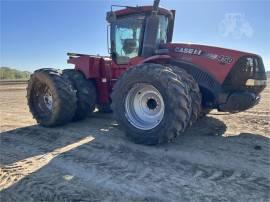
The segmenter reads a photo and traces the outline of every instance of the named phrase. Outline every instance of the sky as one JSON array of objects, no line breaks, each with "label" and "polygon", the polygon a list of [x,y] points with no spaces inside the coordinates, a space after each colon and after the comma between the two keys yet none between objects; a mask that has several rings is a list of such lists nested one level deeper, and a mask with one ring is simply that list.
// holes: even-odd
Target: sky
[{"label": "sky", "polygon": [[[39,68],[51,67],[56,68],[72,68],[73,66],[66,63],[67,59],[67,52],[108,55],[107,46],[107,31],[106,12],[110,10],[111,4],[130,5],[152,5],[153,0],[44,0],[0,0],[1,39],[0,48],[0,65],[12,67],[22,70],[32,71]],[[266,69],[270,71],[270,0],[251,0],[247,1],[243,0],[209,0],[205,1],[193,0],[161,0],[160,6],[176,10],[175,26],[173,40],[175,42],[186,42],[211,45],[250,52],[258,54],[262,56]]]}]

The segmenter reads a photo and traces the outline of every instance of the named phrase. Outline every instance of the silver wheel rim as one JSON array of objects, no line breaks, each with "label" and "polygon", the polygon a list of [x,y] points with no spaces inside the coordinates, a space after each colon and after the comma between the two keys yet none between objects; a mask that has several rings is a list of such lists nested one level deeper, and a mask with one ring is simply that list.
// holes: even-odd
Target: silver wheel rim
[{"label": "silver wheel rim", "polygon": [[144,83],[140,83],[134,85],[128,93],[125,102],[125,108],[126,116],[129,122],[135,127],[139,129],[145,130],[149,130],[155,128],[162,120],[164,115],[165,107],[163,99],[161,95],[157,89],[152,85]]},{"label": "silver wheel rim", "polygon": [[43,100],[46,107],[49,111],[51,111],[53,107],[53,98],[49,90],[47,90],[47,91],[43,97]]}]

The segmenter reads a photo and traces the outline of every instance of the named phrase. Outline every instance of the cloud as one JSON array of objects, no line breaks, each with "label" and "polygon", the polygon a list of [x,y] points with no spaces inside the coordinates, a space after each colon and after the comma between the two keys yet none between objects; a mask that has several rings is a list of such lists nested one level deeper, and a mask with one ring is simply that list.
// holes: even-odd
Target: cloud
[{"label": "cloud", "polygon": [[244,14],[240,13],[226,13],[222,21],[220,22],[219,27],[219,31],[222,36],[227,37],[232,37],[237,39],[245,37],[250,38],[253,36],[254,32],[253,28],[252,27],[245,17]]}]

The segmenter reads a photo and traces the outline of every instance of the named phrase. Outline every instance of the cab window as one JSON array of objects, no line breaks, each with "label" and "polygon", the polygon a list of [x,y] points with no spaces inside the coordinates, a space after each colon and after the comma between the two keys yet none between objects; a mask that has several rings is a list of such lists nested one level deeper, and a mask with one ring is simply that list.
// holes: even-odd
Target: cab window
[{"label": "cab window", "polygon": [[112,45],[111,43],[113,57],[117,58],[122,57],[128,58],[133,58],[139,55],[140,47],[142,40],[142,33],[144,18],[144,16],[129,16],[131,17],[126,17],[118,20],[112,24],[111,34],[112,40]]},{"label": "cab window", "polygon": [[165,15],[160,15],[159,18],[159,26],[157,36],[157,44],[163,44],[167,43],[167,38],[168,22],[168,17],[164,16]]}]

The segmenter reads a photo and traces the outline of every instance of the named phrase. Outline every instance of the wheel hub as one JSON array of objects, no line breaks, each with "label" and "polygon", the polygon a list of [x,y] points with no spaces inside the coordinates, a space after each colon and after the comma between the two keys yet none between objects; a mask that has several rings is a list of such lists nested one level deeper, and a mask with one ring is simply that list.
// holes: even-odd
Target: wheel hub
[{"label": "wheel hub", "polygon": [[157,126],[161,121],[163,119],[165,108],[164,102],[162,97],[158,90],[152,85],[144,83],[139,83],[141,84],[136,84],[132,87],[127,96],[125,102],[125,106],[126,116],[129,122],[135,127],[144,130],[149,130]]},{"label": "wheel hub", "polygon": [[153,98],[149,98],[151,99],[148,99],[147,103],[147,107],[151,110],[155,110],[157,106],[157,101]]},{"label": "wheel hub", "polygon": [[53,106],[53,99],[51,94],[48,90],[44,95],[43,97],[43,101],[47,109],[51,111]]}]

